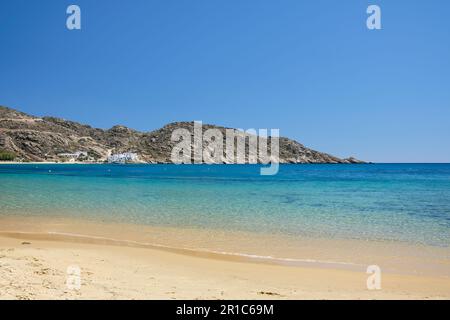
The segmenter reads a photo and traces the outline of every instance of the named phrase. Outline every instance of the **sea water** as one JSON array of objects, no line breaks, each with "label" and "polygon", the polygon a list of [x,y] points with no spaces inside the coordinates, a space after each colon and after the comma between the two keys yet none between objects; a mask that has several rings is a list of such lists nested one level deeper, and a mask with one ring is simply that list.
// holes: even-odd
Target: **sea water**
[{"label": "sea water", "polygon": [[261,234],[348,239],[397,241],[446,247],[450,246],[450,164],[329,164],[281,165],[278,175],[261,177],[258,165],[177,165],[37,164],[0,164],[0,216],[42,216],[63,215],[69,218],[85,218],[152,226],[182,227],[252,232]]}]

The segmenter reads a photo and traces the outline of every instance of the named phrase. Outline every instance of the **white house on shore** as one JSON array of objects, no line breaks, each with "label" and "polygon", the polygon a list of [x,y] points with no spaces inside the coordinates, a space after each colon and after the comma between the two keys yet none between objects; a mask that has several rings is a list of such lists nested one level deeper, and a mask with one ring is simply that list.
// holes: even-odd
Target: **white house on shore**
[{"label": "white house on shore", "polygon": [[107,159],[108,162],[111,163],[117,163],[136,162],[138,159],[138,155],[135,153],[129,152],[125,152],[127,153],[114,154],[110,155]]}]

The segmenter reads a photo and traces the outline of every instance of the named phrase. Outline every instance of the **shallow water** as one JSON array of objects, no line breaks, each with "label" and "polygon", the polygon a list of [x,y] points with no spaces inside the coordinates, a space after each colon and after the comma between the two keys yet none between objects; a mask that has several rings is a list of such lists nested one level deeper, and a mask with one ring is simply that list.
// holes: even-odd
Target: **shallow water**
[{"label": "shallow water", "polygon": [[168,227],[191,227],[207,230],[223,230],[253,232],[269,235],[280,235],[342,239],[383,240],[448,247],[450,242],[450,164],[379,164],[357,165],[281,165],[279,174],[272,176],[260,176],[258,165],[75,165],[21,164],[17,165],[0,165],[0,215],[37,216],[61,215],[70,218],[86,218],[115,222]]}]

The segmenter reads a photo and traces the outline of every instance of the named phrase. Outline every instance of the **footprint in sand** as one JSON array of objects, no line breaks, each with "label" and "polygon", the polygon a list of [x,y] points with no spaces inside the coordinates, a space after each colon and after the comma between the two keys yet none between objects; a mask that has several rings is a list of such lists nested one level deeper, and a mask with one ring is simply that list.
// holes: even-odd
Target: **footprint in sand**
[{"label": "footprint in sand", "polygon": [[51,269],[47,268],[43,268],[43,269],[33,272],[38,275],[48,275],[50,273]]},{"label": "footprint in sand", "polygon": [[42,286],[47,289],[56,289],[56,286],[55,288],[54,284],[47,280],[45,280],[42,282]]},{"label": "footprint in sand", "polygon": [[260,295],[264,295],[275,296],[282,296],[278,293],[265,291],[261,291],[257,293]]}]

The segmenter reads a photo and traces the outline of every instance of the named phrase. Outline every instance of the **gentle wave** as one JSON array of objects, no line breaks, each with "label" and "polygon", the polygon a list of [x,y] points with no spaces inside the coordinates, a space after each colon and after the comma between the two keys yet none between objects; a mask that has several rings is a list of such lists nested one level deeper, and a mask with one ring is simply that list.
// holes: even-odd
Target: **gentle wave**
[{"label": "gentle wave", "polygon": [[289,263],[308,264],[315,264],[341,266],[362,266],[364,265],[350,262],[324,260],[308,259],[290,258],[269,256],[244,253],[231,252],[212,250],[211,249],[197,248],[177,247],[154,243],[142,242],[132,240],[120,239],[98,236],[86,235],[74,233],[56,232],[44,232],[40,233],[36,232],[24,232],[0,231],[0,234],[17,234],[40,235],[49,235],[66,237],[79,238],[90,240],[99,240],[122,244],[126,244],[137,247],[158,248],[168,250],[194,252],[202,252],[202,253],[219,255],[241,257],[246,258],[251,260],[268,261],[281,264]]}]

